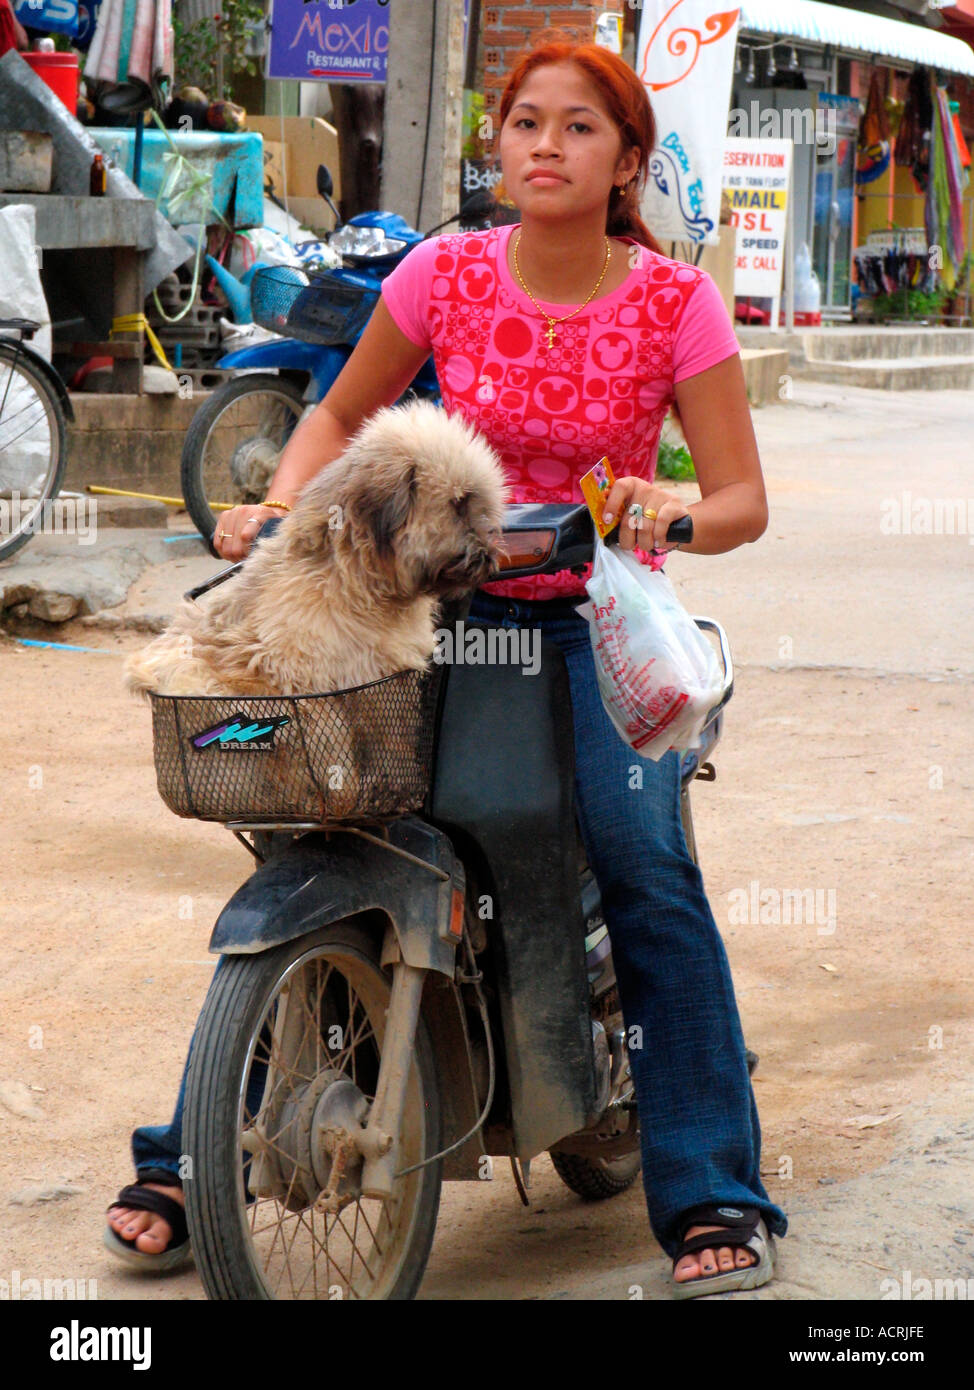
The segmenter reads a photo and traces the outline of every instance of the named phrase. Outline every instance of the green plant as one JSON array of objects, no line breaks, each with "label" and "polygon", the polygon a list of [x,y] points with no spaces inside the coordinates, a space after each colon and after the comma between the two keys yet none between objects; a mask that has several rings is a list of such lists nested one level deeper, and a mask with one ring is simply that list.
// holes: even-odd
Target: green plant
[{"label": "green plant", "polygon": [[666,478],[679,481],[692,480],[696,477],[691,455],[685,445],[676,445],[666,440],[660,441],[656,473],[656,478]]},{"label": "green plant", "polygon": [[[179,0],[174,0],[173,15],[175,88],[192,84],[202,89],[205,94],[228,98],[232,96],[232,78],[238,74],[257,75],[257,61],[245,54],[244,49],[248,26],[264,20],[265,12],[264,0],[225,0],[223,10],[211,18],[205,18],[187,25],[180,12],[184,8]],[[223,67],[223,90],[218,93],[218,57],[222,54]]]},{"label": "green plant", "polygon": [[909,319],[939,316],[949,295],[947,290],[942,285],[928,292],[911,289],[898,290],[890,294],[880,294],[873,299],[875,317],[880,318],[905,318]]},{"label": "green plant", "polygon": [[461,153],[462,158],[473,160],[481,160],[484,156],[484,142],[481,135],[484,116],[484,97],[482,93],[465,88],[463,96],[463,141]]}]

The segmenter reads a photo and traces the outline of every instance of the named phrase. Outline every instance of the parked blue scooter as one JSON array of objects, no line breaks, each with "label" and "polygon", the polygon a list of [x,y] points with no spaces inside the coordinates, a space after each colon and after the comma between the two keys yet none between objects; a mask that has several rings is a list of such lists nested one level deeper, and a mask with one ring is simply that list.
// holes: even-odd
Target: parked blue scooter
[{"label": "parked blue scooter", "polygon": [[[188,511],[208,545],[220,511],[233,506],[261,502],[281,454],[298,423],[325,395],[347,362],[379,298],[382,281],[424,237],[395,213],[363,212],[343,225],[331,197],[332,181],[326,166],[318,167],[318,191],[334,212],[338,226],[327,238],[329,246],[342,254],[343,266],[309,275],[292,267],[269,267],[255,273],[250,288],[254,322],[282,336],[225,354],[216,365],[242,373],[215,390],[196,413],[185,438],[181,466],[182,492]],[[486,218],[494,204],[488,194],[478,193],[466,201],[458,214],[424,234],[428,237],[459,218],[471,223]],[[432,356],[424,364],[404,395],[440,400]]]}]

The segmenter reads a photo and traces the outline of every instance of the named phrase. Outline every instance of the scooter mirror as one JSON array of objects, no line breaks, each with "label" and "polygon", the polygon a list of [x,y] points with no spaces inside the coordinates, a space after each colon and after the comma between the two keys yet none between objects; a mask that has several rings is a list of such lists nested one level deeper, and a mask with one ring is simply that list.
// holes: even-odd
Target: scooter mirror
[{"label": "scooter mirror", "polygon": [[316,182],[319,195],[323,198],[330,198],[333,193],[333,180],[330,171],[326,165],[320,164],[317,170]]}]

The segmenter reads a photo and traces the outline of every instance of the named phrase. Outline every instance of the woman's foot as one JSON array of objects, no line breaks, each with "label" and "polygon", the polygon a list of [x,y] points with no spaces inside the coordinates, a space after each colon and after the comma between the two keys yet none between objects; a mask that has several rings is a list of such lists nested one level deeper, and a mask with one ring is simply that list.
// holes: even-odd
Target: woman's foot
[{"label": "woman's foot", "polygon": [[135,1183],[124,1187],[107,1211],[103,1239],[106,1248],[116,1257],[132,1267],[146,1272],[163,1273],[179,1269],[192,1255],[186,1218],[184,1197],[178,1178],[166,1168],[143,1169]]},{"label": "woman's foot", "polygon": [[760,1288],[774,1275],[774,1243],[759,1208],[706,1204],[687,1211],[675,1234],[675,1249],[673,1255],[673,1298],[684,1299]]},{"label": "woman's foot", "polygon": [[[107,1212],[107,1224],[125,1241],[134,1241],[135,1249],[147,1255],[159,1255],[166,1251],[173,1236],[173,1227],[163,1217],[153,1212],[122,1207],[114,1207]],[[185,1208],[185,1200],[180,1184],[176,1181],[171,1185],[153,1182],[141,1184],[147,1189],[158,1192]]]},{"label": "woman's foot", "polygon": [[[684,1283],[736,1269],[746,1268],[756,1263],[756,1258],[752,1251],[741,1247],[735,1249],[715,1244],[714,1248],[705,1248],[698,1252],[684,1256],[674,1267],[673,1277],[675,1282]],[[699,1225],[690,1227],[686,1233],[687,1238],[710,1232],[719,1232],[722,1228],[718,1226]]]}]

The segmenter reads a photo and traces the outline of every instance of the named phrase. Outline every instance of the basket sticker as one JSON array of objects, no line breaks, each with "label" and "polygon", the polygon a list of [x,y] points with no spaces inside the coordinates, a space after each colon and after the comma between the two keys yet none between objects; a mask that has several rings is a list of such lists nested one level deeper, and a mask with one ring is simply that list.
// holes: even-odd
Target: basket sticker
[{"label": "basket sticker", "polygon": [[259,722],[241,713],[235,713],[231,717],[192,736],[189,741],[198,751],[214,745],[224,751],[271,751],[277,731],[291,721],[288,716],[272,717]]}]

